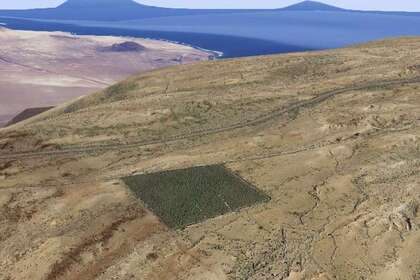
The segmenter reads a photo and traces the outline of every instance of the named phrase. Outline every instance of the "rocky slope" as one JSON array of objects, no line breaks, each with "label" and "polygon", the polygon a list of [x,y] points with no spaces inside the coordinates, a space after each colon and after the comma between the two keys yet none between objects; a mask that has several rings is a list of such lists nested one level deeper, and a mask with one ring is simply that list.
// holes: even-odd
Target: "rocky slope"
[{"label": "rocky slope", "polygon": [[[420,38],[402,38],[338,50],[208,62],[162,69],[136,76],[100,92],[61,106],[22,123],[0,131],[0,279],[8,279],[328,279],[418,279],[420,275],[420,219],[418,211],[420,199],[420,97]],[[222,164],[271,197],[270,201],[201,222],[181,230],[171,230],[131,194],[120,178],[132,174],[155,172],[211,164]]]}]

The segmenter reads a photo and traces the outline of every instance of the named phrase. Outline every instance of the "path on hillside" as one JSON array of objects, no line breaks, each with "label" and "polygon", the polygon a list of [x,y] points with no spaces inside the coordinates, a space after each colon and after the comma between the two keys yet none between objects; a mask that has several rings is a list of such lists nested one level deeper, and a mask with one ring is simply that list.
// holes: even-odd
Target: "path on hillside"
[{"label": "path on hillside", "polygon": [[[356,134],[342,139],[338,142],[337,140],[328,140],[306,145],[289,150],[278,150],[270,152],[266,152],[249,155],[241,155],[232,159],[210,162],[205,162],[194,164],[195,167],[199,166],[218,165],[223,165],[249,161],[257,161],[279,157],[289,156],[321,149],[340,144],[356,141],[361,138],[364,134]],[[71,181],[64,182],[60,181],[59,186],[68,186],[84,184],[92,184],[102,182],[112,182],[116,180],[119,180],[124,177],[141,174],[151,174],[156,171],[150,170],[138,170],[134,171],[119,172],[109,176],[101,177],[91,176],[87,179],[81,179],[69,178]],[[399,129],[394,129],[376,130],[373,132],[366,132],[372,136],[379,136],[391,133],[399,133],[410,129],[413,127],[406,127]],[[19,186],[18,184],[13,186],[0,188],[0,190],[22,188],[35,188],[39,185],[34,185],[30,186],[26,185]],[[43,183],[43,187],[56,187],[58,183],[56,182]],[[96,170],[99,172],[104,172],[109,166]],[[170,171],[171,169],[166,170]]]},{"label": "path on hillside", "polygon": [[44,151],[25,151],[12,153],[8,153],[0,155],[0,160],[6,160],[32,158],[71,154],[70,155],[113,150],[123,150],[158,144],[164,144],[182,140],[186,140],[229,131],[259,125],[285,114],[301,109],[314,106],[334,97],[343,94],[354,91],[365,90],[371,88],[390,86],[399,86],[420,83],[420,76],[408,79],[396,79],[380,81],[372,81],[356,86],[352,86],[326,91],[308,100],[302,101],[279,108],[258,116],[252,119],[227,126],[194,131],[190,133],[170,136],[163,138],[127,143],[101,144],[64,149]]}]

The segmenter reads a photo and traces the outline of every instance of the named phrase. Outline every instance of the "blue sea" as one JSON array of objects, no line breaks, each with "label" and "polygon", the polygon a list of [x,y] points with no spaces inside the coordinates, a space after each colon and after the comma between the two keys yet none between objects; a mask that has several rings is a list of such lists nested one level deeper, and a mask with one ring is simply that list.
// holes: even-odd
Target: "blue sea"
[{"label": "blue sea", "polygon": [[82,35],[104,35],[127,36],[149,38],[179,42],[200,48],[221,52],[225,58],[272,54],[336,48],[362,43],[374,40],[403,36],[420,36],[420,16],[413,14],[402,15],[396,14],[381,14],[369,12],[333,11],[267,11],[263,12],[205,15],[176,16],[113,22],[83,21],[47,21],[0,17],[0,21],[13,29],[55,31],[65,31]]}]

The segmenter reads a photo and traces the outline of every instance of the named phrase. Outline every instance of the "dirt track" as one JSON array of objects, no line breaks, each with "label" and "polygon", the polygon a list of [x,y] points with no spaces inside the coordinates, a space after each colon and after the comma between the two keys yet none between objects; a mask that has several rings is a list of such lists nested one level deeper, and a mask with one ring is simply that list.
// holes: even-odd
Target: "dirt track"
[{"label": "dirt track", "polygon": [[348,92],[363,90],[367,90],[372,87],[393,86],[397,86],[420,83],[420,77],[414,77],[416,78],[394,80],[371,82],[362,85],[346,87],[325,92],[318,95],[310,100],[288,105],[286,108],[280,108],[265,114],[259,116],[254,119],[224,127],[219,127],[206,130],[198,130],[185,135],[178,135],[170,136],[164,139],[157,139],[146,141],[126,143],[122,143],[105,145],[91,145],[87,147],[74,148],[68,149],[64,148],[59,150],[49,151],[26,151],[11,153],[4,153],[0,156],[0,160],[21,159],[48,156],[60,155],[71,154],[69,155],[77,154],[90,153],[100,151],[131,149],[150,145],[170,143],[170,142],[205,136],[242,128],[254,126],[267,122],[277,117],[293,111],[313,106],[325,101],[338,95],[344,94]]}]

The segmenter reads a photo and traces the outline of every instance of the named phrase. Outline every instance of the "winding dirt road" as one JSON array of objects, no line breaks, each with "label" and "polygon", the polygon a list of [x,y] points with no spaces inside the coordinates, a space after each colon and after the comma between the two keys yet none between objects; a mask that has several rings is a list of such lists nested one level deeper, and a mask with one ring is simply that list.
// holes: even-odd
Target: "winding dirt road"
[{"label": "winding dirt road", "polygon": [[379,81],[371,81],[361,85],[345,87],[324,92],[311,99],[295,103],[288,106],[279,108],[270,112],[258,116],[253,119],[248,120],[227,126],[214,128],[205,130],[198,130],[187,134],[175,135],[164,138],[128,143],[120,143],[100,145],[92,145],[74,148],[44,151],[25,151],[14,153],[8,153],[0,155],[0,160],[20,159],[42,157],[58,155],[91,153],[106,150],[123,150],[158,144],[162,144],[220,133],[238,129],[260,125],[282,115],[301,109],[319,104],[338,95],[354,91],[363,90],[376,87],[391,86],[396,86],[420,83],[420,76],[408,79],[398,79]]}]

